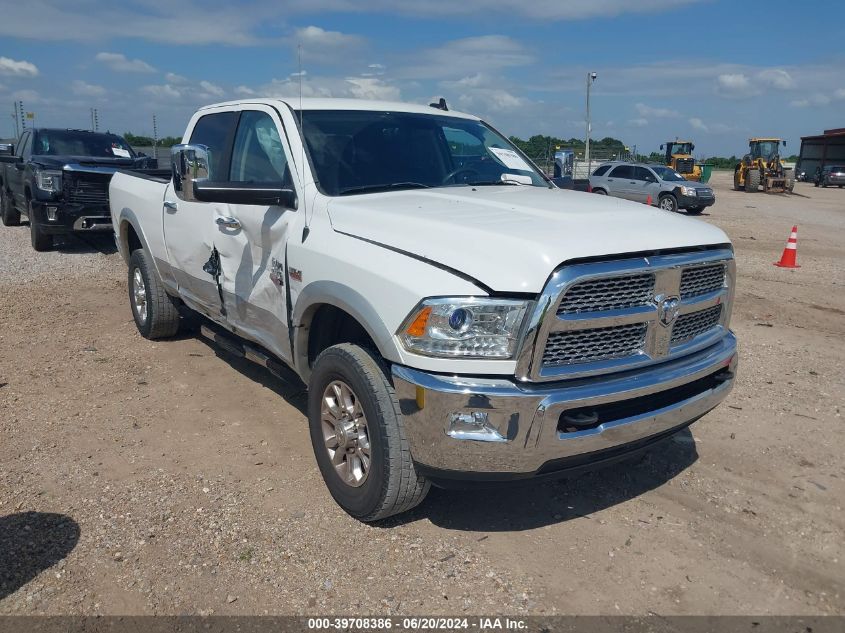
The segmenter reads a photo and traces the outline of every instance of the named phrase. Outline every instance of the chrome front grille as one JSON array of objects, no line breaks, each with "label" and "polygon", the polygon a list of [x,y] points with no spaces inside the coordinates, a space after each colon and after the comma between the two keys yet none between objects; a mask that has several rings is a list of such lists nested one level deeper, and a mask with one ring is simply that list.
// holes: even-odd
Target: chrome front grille
[{"label": "chrome front grille", "polygon": [[705,294],[719,290],[723,287],[725,281],[726,267],[725,263],[719,263],[710,265],[691,267],[684,270],[681,277],[680,295],[682,299]]},{"label": "chrome front grille", "polygon": [[714,344],[726,333],[732,304],[735,270],[732,252],[728,248],[563,266],[554,273],[538,302],[517,360],[517,376],[524,380],[539,381],[585,376],[628,369],[672,358]]},{"label": "chrome front grille", "polygon": [[559,315],[620,309],[645,305],[649,303],[653,296],[655,278],[652,273],[620,277],[596,279],[576,284],[568,290],[561,301],[557,311]]},{"label": "chrome front grille", "polygon": [[714,327],[719,324],[721,317],[722,305],[717,305],[706,309],[682,315],[678,317],[672,328],[671,343],[673,345],[688,341],[701,334],[705,333]]},{"label": "chrome front grille", "polygon": [[581,330],[552,332],[549,337],[544,351],[543,362],[544,366],[555,366],[622,358],[639,352],[644,345],[647,328],[645,322],[611,327]]}]

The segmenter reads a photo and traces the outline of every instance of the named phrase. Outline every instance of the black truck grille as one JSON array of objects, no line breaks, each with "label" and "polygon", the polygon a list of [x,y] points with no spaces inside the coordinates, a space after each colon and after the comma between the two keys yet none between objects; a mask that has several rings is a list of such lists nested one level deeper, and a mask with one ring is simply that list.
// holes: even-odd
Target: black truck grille
[{"label": "black truck grille", "polygon": [[68,180],[65,185],[65,198],[67,202],[75,204],[92,205],[102,206],[103,205],[108,205],[108,188],[111,175],[95,175],[78,176]]},{"label": "black truck grille", "polygon": [[682,174],[692,173],[694,169],[695,160],[691,158],[686,159],[677,159],[676,161],[677,171]]}]

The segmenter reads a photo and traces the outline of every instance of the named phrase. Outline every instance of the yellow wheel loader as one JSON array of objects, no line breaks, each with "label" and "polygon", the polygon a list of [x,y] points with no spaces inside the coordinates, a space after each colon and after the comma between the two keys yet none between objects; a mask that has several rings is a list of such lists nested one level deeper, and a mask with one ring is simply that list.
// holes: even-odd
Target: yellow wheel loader
[{"label": "yellow wheel loader", "polygon": [[697,181],[701,181],[702,174],[702,170],[700,166],[695,164],[695,160],[692,154],[695,148],[694,142],[690,141],[674,140],[676,141],[670,141],[660,146],[661,150],[665,151],[665,164],[680,174],[688,180]]},{"label": "yellow wheel loader", "polygon": [[786,141],[778,138],[750,138],[749,143],[749,151],[735,167],[734,176],[734,189],[749,192],[757,192],[762,185],[764,192],[792,192],[794,188],[794,170],[785,167],[780,157],[779,148],[786,145]]}]

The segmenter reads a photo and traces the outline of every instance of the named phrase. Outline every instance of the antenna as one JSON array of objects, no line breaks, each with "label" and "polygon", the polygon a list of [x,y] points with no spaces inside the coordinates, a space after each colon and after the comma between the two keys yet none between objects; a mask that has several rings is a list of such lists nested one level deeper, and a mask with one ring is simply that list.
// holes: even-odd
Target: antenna
[{"label": "antenna", "polygon": [[301,152],[301,160],[299,168],[299,173],[300,185],[303,195],[303,200],[304,226],[302,236],[303,243],[307,238],[310,232],[307,210],[306,197],[304,187],[305,151],[305,140],[303,124],[303,82],[302,55],[302,46],[300,42],[297,47],[298,63],[299,93],[299,124]]}]

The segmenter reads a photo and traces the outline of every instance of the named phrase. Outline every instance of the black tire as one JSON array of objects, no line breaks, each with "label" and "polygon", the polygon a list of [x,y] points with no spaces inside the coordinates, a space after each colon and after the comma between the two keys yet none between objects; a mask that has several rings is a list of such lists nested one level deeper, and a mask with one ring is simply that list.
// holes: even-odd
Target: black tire
[{"label": "black tire", "polygon": [[593,193],[600,195],[608,195],[606,191],[603,189],[599,188],[597,189],[593,189]]},{"label": "black tire", "polygon": [[757,192],[761,183],[761,175],[759,170],[755,169],[748,169],[746,175],[745,188],[746,192]]},{"label": "black tire", "polygon": [[742,191],[743,189],[742,184],[741,186],[740,179],[739,170],[735,170],[734,177],[734,190],[738,191]]},{"label": "black tire", "polygon": [[[137,249],[130,255],[128,274],[128,287],[130,306],[139,333],[147,339],[154,340],[172,337],[179,331],[180,317],[176,300],[166,293],[164,286],[153,266],[149,255],[142,249]],[[143,298],[145,311],[142,308],[142,301],[136,298],[136,289]],[[143,289],[136,281],[136,270],[143,284]]]},{"label": "black tire", "polygon": [[5,190],[0,190],[0,219],[5,226],[20,226],[20,213],[15,209],[13,204]]},{"label": "black tire", "polygon": [[665,194],[659,197],[658,203],[658,207],[664,211],[673,212],[678,212],[678,204],[677,200],[674,195],[670,194]]},{"label": "black tire", "polygon": [[43,252],[51,250],[54,245],[53,236],[45,233],[42,227],[36,222],[31,200],[27,200],[27,212],[29,220],[31,243],[34,250],[38,252]]},{"label": "black tire", "polygon": [[700,207],[692,207],[694,208],[690,208],[686,209],[687,214],[690,215],[699,215],[703,212],[704,208]]},{"label": "black tire", "polygon": [[[355,518],[365,522],[375,521],[407,511],[421,503],[430,489],[430,483],[416,471],[404,429],[403,417],[385,364],[374,352],[353,344],[345,343],[329,347],[317,357],[309,383],[308,414],[311,439],[317,463],[330,494],[342,509]],[[365,416],[370,460],[366,476],[358,486],[345,482],[332,464],[323,430],[322,411],[325,391],[336,381],[341,381],[351,389]]]}]

